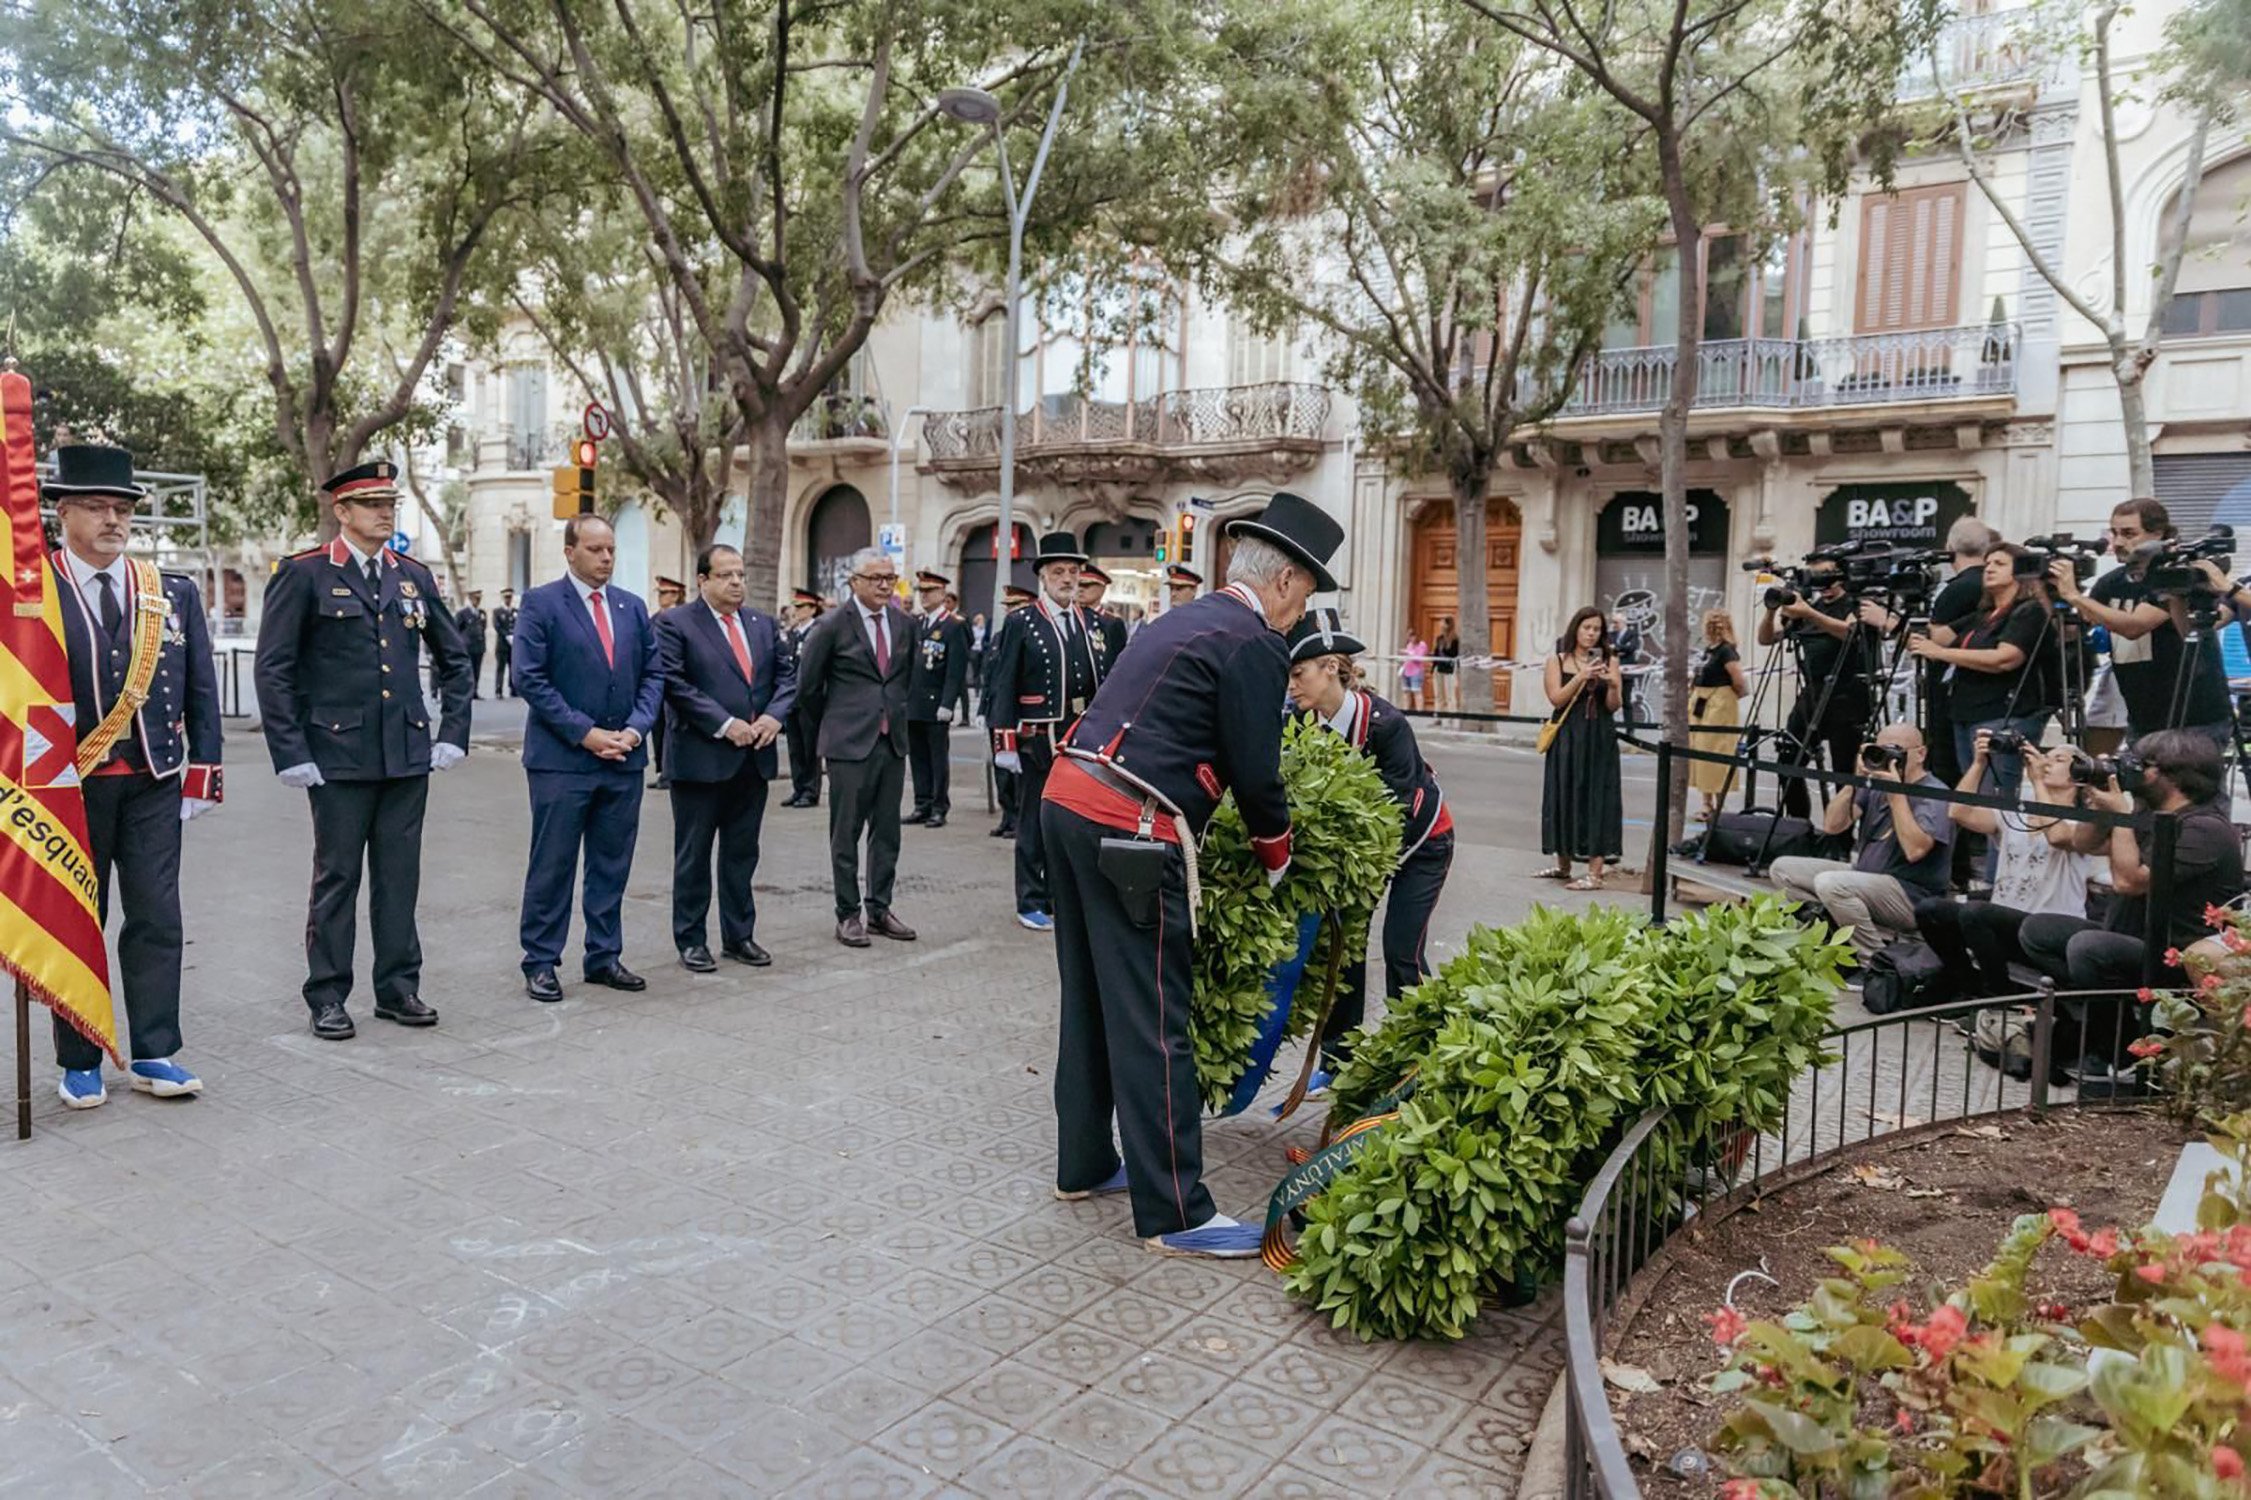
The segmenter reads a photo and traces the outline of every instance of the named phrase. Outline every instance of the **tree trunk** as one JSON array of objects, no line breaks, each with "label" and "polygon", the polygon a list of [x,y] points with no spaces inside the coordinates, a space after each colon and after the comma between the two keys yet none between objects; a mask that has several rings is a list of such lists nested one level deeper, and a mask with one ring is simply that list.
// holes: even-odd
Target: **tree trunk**
[{"label": "tree trunk", "polygon": [[[762,608],[775,608],[784,587],[780,572],[783,532],[788,496],[788,444],[790,420],[778,409],[750,424],[745,435],[748,457],[746,481],[748,498],[746,535],[738,541],[745,560],[748,600]],[[714,514],[711,525],[716,533],[718,517]]]},{"label": "tree trunk", "polygon": [[[1660,418],[1660,471],[1665,543],[1664,670],[1662,739],[1678,748],[1688,745],[1688,689],[1691,640],[1689,621],[1689,532],[1686,477],[1688,422],[1697,396],[1704,279],[1700,223],[1691,201],[1678,138],[1670,129],[1659,131],[1660,170],[1677,252],[1680,285],[1672,380]],[[1667,821],[1652,828],[1652,839],[1678,843],[1685,823],[1689,764],[1685,759],[1673,762]]]},{"label": "tree trunk", "polygon": [[[1453,498],[1456,538],[1457,591],[1454,614],[1460,641],[1459,682],[1463,712],[1473,714],[1493,713],[1492,674],[1482,661],[1492,653],[1487,570],[1489,468],[1453,477]],[[1410,634],[1420,626],[1412,618],[1406,622]],[[1463,720],[1463,728],[1478,728],[1474,721]]]},{"label": "tree trunk", "polygon": [[2117,384],[2129,471],[2128,496],[2132,498],[2155,498],[2154,467],[2147,417],[2144,377],[2147,366],[2139,367],[2128,373],[2126,360],[2114,358],[2113,369]]}]

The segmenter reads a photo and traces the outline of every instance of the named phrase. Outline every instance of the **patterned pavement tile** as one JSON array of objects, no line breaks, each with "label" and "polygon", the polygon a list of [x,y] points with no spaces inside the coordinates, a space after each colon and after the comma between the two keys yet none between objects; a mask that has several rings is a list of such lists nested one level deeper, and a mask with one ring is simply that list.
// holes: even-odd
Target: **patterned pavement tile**
[{"label": "patterned pavement tile", "polygon": [[1019,1436],[963,1475],[960,1488],[982,1500],[1079,1500],[1094,1493],[1105,1477],[1101,1468],[1054,1445],[1035,1438]]}]

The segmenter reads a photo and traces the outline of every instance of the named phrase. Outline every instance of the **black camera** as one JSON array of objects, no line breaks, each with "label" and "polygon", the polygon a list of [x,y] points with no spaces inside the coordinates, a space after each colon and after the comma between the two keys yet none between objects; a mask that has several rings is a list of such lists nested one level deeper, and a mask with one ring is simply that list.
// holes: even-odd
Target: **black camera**
[{"label": "black camera", "polygon": [[2056,560],[2068,557],[2076,580],[2083,583],[2093,577],[2103,545],[2098,539],[2081,540],[2067,533],[2056,533],[2027,539],[2022,545],[2026,554],[2015,558],[2013,573],[2020,579],[2045,578]]},{"label": "black camera", "polygon": [[1905,747],[1889,746],[1870,741],[1862,746],[1859,753],[1862,765],[1869,770],[1904,770],[1907,764],[1909,752]]},{"label": "black camera", "polygon": [[2132,793],[2142,790],[2147,784],[2146,763],[2135,751],[2129,749],[2115,756],[2097,756],[2073,750],[2070,777],[2073,784],[2098,789],[2114,778],[2121,792]]},{"label": "black camera", "polygon": [[2224,573],[2231,568],[2234,537],[2232,525],[2213,525],[2203,537],[2191,542],[2174,539],[2167,542],[2150,560],[2144,575],[2145,584],[2155,593],[2184,594],[2206,588],[2206,580],[2194,566],[2197,561],[2210,560]]},{"label": "black camera", "polygon": [[2022,732],[2006,729],[1992,730],[1985,736],[1989,754],[2020,754],[2028,747],[2037,748],[2036,742],[2029,740]]}]

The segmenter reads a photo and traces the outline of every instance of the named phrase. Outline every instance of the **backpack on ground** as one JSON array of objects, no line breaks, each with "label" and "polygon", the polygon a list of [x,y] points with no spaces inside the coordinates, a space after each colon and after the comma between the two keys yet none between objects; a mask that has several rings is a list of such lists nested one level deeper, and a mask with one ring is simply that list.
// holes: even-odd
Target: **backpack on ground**
[{"label": "backpack on ground", "polygon": [[1941,1005],[1956,997],[1943,960],[1930,946],[1916,939],[1896,941],[1869,957],[1862,970],[1862,1001],[1868,1012],[1877,1015]]}]

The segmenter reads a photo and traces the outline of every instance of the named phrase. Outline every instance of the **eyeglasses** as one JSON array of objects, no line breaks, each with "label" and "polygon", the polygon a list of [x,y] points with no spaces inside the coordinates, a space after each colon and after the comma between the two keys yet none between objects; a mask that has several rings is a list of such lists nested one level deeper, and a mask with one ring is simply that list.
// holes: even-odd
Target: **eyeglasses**
[{"label": "eyeglasses", "polygon": [[856,572],[850,576],[857,581],[883,584],[887,587],[895,586],[898,580],[898,574],[879,574],[863,572]]}]

